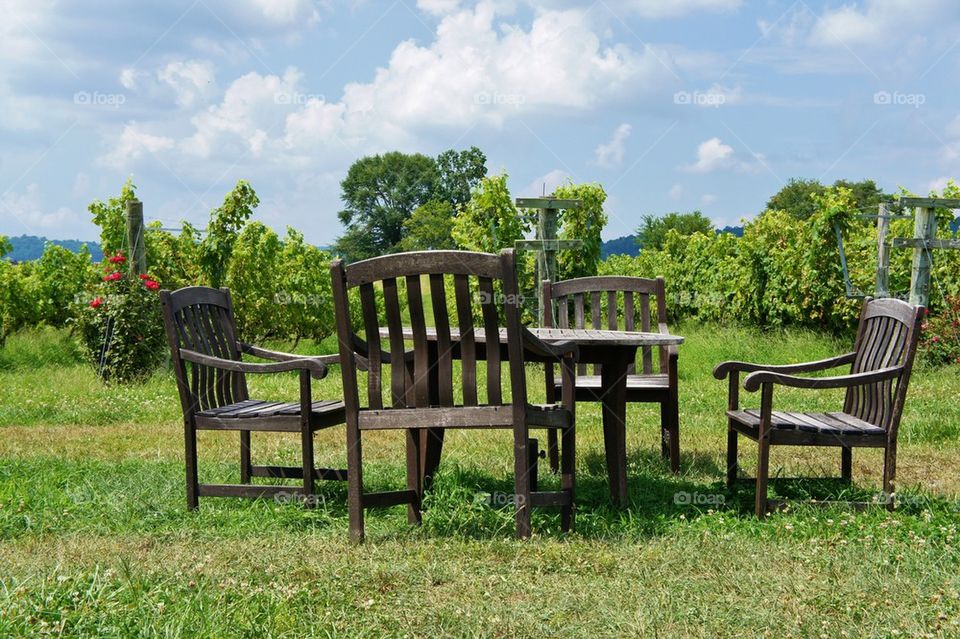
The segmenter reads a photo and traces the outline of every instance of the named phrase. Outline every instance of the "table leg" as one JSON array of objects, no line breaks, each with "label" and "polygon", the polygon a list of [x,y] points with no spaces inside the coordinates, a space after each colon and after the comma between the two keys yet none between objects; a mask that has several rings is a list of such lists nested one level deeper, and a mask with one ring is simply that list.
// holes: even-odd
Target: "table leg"
[{"label": "table leg", "polygon": [[626,460],[626,383],[629,360],[625,355],[619,354],[602,363],[601,373],[602,413],[605,447],[612,502],[617,506],[624,506],[627,501]]}]

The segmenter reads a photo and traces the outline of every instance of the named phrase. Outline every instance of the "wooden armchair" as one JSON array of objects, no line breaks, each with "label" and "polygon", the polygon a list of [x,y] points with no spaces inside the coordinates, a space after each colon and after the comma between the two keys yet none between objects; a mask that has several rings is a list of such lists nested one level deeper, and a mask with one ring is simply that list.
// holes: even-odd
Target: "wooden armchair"
[{"label": "wooden armchair", "polygon": [[[173,292],[161,291],[162,311],[184,418],[187,504],[189,509],[197,509],[200,496],[260,497],[290,493],[288,486],[251,485],[251,477],[303,479],[302,493],[306,505],[311,505],[315,479],[346,480],[346,470],[314,469],[313,438],[314,431],[345,423],[344,407],[342,401],[316,401],[312,399],[311,378],[322,379],[327,373],[327,364],[336,363],[337,356],[307,357],[271,351],[238,341],[232,302],[228,289],[190,287]],[[198,479],[196,434],[198,430],[240,431],[240,484],[226,485],[201,484]],[[303,466],[297,467],[252,465],[251,460],[251,435],[253,431],[300,433]],[[300,400],[294,403],[250,399],[245,375],[275,373],[299,370]],[[242,362],[241,353],[273,361],[261,364]]]},{"label": "wooden armchair", "polygon": [[[570,328],[586,328],[586,300],[588,300],[592,328],[599,329],[668,333],[664,278],[648,279],[618,276],[582,277],[555,283],[543,281],[544,323],[546,327]],[[664,458],[669,458],[672,472],[679,472],[680,462],[677,361],[678,351],[675,345],[658,347],[658,367],[654,368],[653,347],[642,347],[640,370],[632,366],[627,381],[627,402],[659,403],[661,412],[661,453]],[[576,382],[576,401],[600,401],[600,364],[594,367],[593,375],[587,375],[587,365],[579,364]],[[560,384],[555,379],[553,365],[547,365],[546,372],[547,402],[553,402],[560,391]],[[556,432],[548,432],[548,449],[552,468],[556,468],[557,442]],[[602,318],[602,300],[607,304],[606,317]]]},{"label": "wooden armchair", "polygon": [[[338,260],[331,265],[347,421],[350,535],[356,542],[364,539],[364,509],[407,504],[409,522],[419,523],[425,468],[436,466],[444,429],[513,429],[514,447],[516,530],[519,538],[531,535],[531,507],[560,506],[562,530],[570,530],[574,516],[574,369],[578,350],[575,344],[550,345],[541,341],[521,325],[514,252],[506,249],[501,255],[455,251],[429,251],[388,255],[346,265]],[[406,430],[407,489],[387,492],[365,492],[362,471],[362,438],[369,430]],[[538,491],[532,485],[535,462],[530,452],[529,428],[557,428],[563,435],[560,491]],[[524,363],[526,357],[560,361],[563,373],[562,405],[532,405],[528,403]],[[350,320],[350,296],[358,295],[364,325],[355,329]],[[422,277],[428,280],[434,326],[426,326]],[[510,399],[505,402],[501,374],[501,360],[508,360]],[[402,326],[400,282],[405,289],[410,326]],[[457,317],[449,318],[447,299],[451,283]],[[362,394],[357,369],[366,370],[366,392]],[[461,359],[461,379],[454,377],[454,358]],[[486,360],[484,384],[478,373],[478,360]],[[481,318],[482,327],[474,327],[474,316]],[[505,331],[506,349],[500,343]]]},{"label": "wooden armchair", "polygon": [[[734,361],[725,362],[715,366],[714,375],[719,380],[729,376],[728,419],[727,484],[732,486],[738,475],[737,440],[741,434],[759,443],[759,454],[756,481],[756,516],[763,518],[768,510],[768,479],[769,451],[772,444],[841,447],[841,477],[849,481],[852,476],[852,448],[857,447],[884,448],[883,493],[888,508],[893,509],[897,435],[917,346],[924,309],[896,299],[868,299],[862,307],[854,351],[833,358],[795,365],[771,366]],[[773,411],[773,391],[775,385],[809,389],[846,388],[846,395],[842,412],[810,413]],[[760,410],[744,410],[739,407],[739,376],[741,372],[749,373],[742,383],[746,391],[761,391]],[[825,370],[850,364],[850,374],[830,377],[801,377],[793,374]]]}]

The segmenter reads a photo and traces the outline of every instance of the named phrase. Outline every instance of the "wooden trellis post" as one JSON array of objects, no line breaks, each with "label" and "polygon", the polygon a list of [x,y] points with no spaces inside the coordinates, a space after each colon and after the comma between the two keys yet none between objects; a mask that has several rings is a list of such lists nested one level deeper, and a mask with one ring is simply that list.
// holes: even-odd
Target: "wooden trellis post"
[{"label": "wooden trellis post", "polygon": [[133,278],[147,272],[144,232],[143,203],[137,200],[127,201],[126,223],[128,255],[128,267]]},{"label": "wooden trellis post", "polygon": [[537,314],[539,325],[543,327],[544,307],[540,282],[545,279],[556,281],[557,272],[556,259],[557,252],[562,249],[574,249],[582,247],[582,239],[558,240],[558,222],[559,210],[579,208],[582,204],[581,200],[573,199],[543,198],[516,198],[516,207],[521,208],[538,210],[538,221],[536,231],[536,239],[516,241],[515,246],[516,251],[533,250],[537,252],[537,271],[535,289],[535,294],[537,301]]},{"label": "wooden trellis post", "polygon": [[960,199],[902,197],[899,201],[901,208],[916,208],[914,219],[914,238],[893,238],[893,248],[909,247],[913,249],[913,257],[911,275],[910,304],[929,306],[930,272],[932,261],[931,249],[960,249],[960,240],[939,240],[935,238],[937,228],[936,209],[960,209]]}]

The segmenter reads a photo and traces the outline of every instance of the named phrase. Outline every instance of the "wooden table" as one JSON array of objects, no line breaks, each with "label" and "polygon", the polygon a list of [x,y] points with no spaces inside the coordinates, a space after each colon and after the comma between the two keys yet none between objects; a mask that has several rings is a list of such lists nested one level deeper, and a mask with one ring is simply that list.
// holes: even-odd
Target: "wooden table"
[{"label": "wooden table", "polygon": [[[683,337],[660,333],[587,329],[551,328],[527,329],[541,340],[552,343],[570,341],[577,343],[580,351],[579,363],[601,364],[601,386],[600,391],[605,449],[612,502],[620,507],[627,501],[626,465],[626,399],[628,368],[636,359],[636,352],[639,347],[677,345],[683,343]],[[433,474],[440,460],[443,442],[443,429],[428,429],[423,449],[425,486]],[[487,339],[483,329],[474,329],[474,338],[477,344],[486,346]],[[498,342],[506,360],[506,328],[500,330]],[[427,339],[436,344],[437,336],[435,329],[427,329]],[[459,341],[458,329],[451,329],[451,341]],[[404,337],[413,340],[412,329],[404,329]],[[387,329],[381,329],[381,333],[388,336]]]}]

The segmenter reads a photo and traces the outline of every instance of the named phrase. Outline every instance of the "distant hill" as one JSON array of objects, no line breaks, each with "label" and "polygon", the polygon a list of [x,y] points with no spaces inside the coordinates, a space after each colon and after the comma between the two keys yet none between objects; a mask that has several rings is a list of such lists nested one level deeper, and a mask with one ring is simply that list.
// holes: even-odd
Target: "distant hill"
[{"label": "distant hill", "polygon": [[[635,256],[639,255],[640,249],[638,244],[636,235],[627,235],[603,242],[601,246],[601,259],[605,259],[611,255],[620,255]],[[719,233],[730,233],[737,237],[742,237],[744,230],[742,226],[727,226],[716,231]]]},{"label": "distant hill", "polygon": [[35,260],[41,257],[45,246],[48,242],[61,246],[73,252],[79,252],[84,245],[88,248],[94,261],[99,263],[103,258],[103,254],[98,243],[75,240],[49,240],[44,237],[22,235],[8,238],[13,248],[12,252],[4,258],[18,262]]},{"label": "distant hill", "polygon": [[605,259],[611,255],[620,255],[637,256],[639,253],[639,247],[636,241],[636,235],[627,235],[603,242],[601,246],[601,259]]}]

